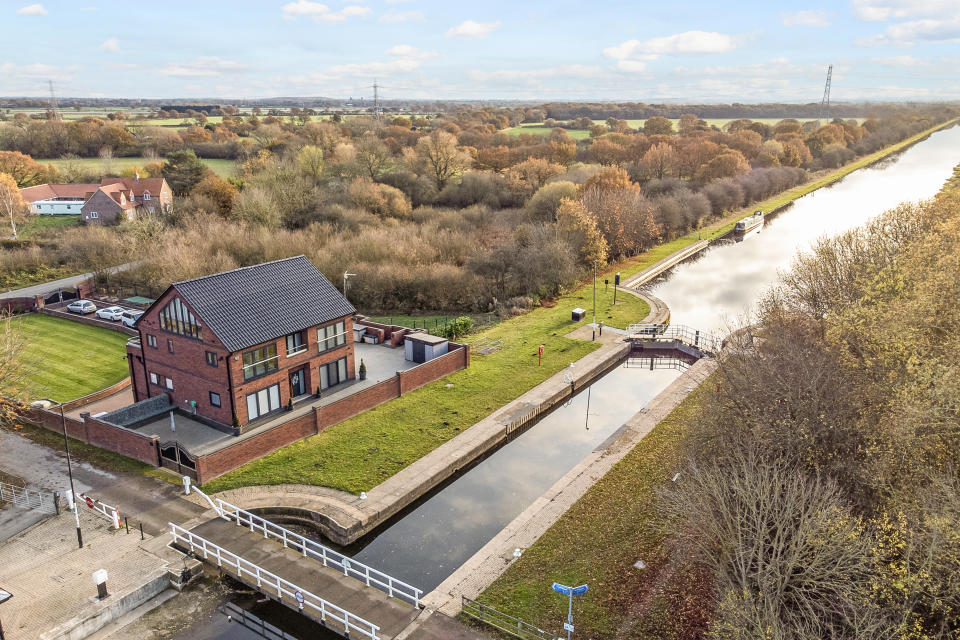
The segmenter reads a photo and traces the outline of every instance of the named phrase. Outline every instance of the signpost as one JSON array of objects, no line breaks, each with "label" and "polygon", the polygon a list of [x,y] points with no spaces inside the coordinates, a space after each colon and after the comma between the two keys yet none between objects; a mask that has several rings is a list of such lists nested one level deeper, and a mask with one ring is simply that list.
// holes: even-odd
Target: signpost
[{"label": "signpost", "polygon": [[585,584],[575,587],[566,586],[558,583],[553,583],[552,587],[554,591],[569,596],[568,616],[567,621],[562,627],[567,631],[567,640],[569,640],[574,629],[572,613],[572,604],[573,596],[577,596],[585,594],[588,590],[588,585]]},{"label": "signpost", "polygon": [[541,366],[542,362],[542,357],[544,350],[544,345],[540,343],[538,350],[538,366]]}]

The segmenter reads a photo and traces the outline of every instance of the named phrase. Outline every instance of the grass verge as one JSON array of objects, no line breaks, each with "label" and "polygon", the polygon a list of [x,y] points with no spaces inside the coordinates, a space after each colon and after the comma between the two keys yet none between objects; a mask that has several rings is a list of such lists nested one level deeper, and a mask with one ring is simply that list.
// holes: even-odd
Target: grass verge
[{"label": "grass verge", "polygon": [[31,215],[27,221],[18,227],[18,238],[29,238],[44,234],[49,231],[54,231],[68,227],[77,226],[80,221],[80,215]]},{"label": "grass verge", "polygon": [[[578,633],[585,637],[627,637],[635,639],[684,637],[681,632],[702,623],[703,605],[709,602],[709,593],[701,587],[703,580],[695,580],[689,585],[692,567],[672,565],[662,547],[663,537],[657,530],[655,512],[655,489],[669,481],[681,462],[684,433],[697,416],[707,383],[700,386],[562,516],[534,545],[525,551],[479,598],[482,602],[539,627],[560,633],[568,600],[549,589],[552,582],[590,586],[587,594],[574,600],[574,616]],[[638,570],[633,565],[643,559],[647,569]]]},{"label": "grass verge", "polygon": [[[292,444],[206,484],[207,491],[218,491],[252,485],[309,484],[356,492],[369,490],[465,429],[595,349],[598,345],[562,337],[584,323],[570,323],[570,310],[575,307],[588,309],[588,320],[592,320],[593,288],[590,280],[552,303],[467,336],[467,342],[501,338],[504,347],[497,353],[472,358],[471,367],[344,422],[320,434]],[[674,252],[704,238],[712,238],[728,233],[739,218],[756,208],[771,210],[841,178],[851,172],[899,150],[947,124],[943,124],[807,184],[741,210],[705,228],[663,244],[611,267],[597,278],[597,320],[619,329],[643,319],[650,310],[645,301],[621,291],[614,306],[612,287],[604,287],[603,281],[619,270],[625,280]],[[545,344],[544,365],[537,367],[537,345]]]},{"label": "grass verge", "polygon": [[24,344],[22,353],[24,374],[24,390],[29,399],[47,397],[60,403],[78,398],[116,383],[128,375],[124,346],[129,337],[124,334],[59,318],[38,314],[30,314],[13,319],[15,327],[21,334]]},{"label": "grass verge", "polygon": [[[69,437],[70,454],[72,462],[83,461],[101,469],[115,472],[154,475],[152,466],[139,461],[83,442]],[[25,424],[14,427],[13,432],[57,452],[65,452],[63,435],[38,426]]]}]

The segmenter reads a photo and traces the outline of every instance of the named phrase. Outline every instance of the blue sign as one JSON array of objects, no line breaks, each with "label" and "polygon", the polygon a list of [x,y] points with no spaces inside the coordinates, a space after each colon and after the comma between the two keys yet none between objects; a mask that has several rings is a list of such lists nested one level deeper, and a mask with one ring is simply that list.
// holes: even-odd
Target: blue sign
[{"label": "blue sign", "polygon": [[555,592],[570,596],[582,595],[588,591],[588,585],[583,585],[575,587],[570,587],[557,583],[553,583],[552,587]]}]

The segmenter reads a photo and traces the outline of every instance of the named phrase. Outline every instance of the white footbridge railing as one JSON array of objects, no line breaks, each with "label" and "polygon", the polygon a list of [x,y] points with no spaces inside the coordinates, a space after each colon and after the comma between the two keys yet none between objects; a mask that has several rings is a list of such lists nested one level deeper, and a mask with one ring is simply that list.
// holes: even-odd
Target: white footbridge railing
[{"label": "white footbridge railing", "polygon": [[721,341],[711,334],[685,325],[673,324],[649,324],[641,323],[628,325],[626,331],[631,338],[637,340],[676,340],[705,351],[718,352],[722,346]]},{"label": "white footbridge railing", "polygon": [[352,638],[354,633],[372,640],[379,640],[379,626],[356,615],[285,579],[173,523],[169,523],[174,542],[188,548],[196,557],[201,557],[208,562],[216,562],[216,567],[232,569],[240,580],[247,576],[256,582],[256,587],[266,593],[275,594],[280,601],[286,598],[288,603],[297,603],[298,607],[307,610],[326,624],[331,620],[343,626],[347,636]]},{"label": "white footbridge railing", "polygon": [[342,554],[332,549],[222,500],[216,499],[221,517],[234,521],[239,526],[247,528],[250,532],[262,534],[267,539],[271,538],[281,542],[284,548],[290,548],[300,553],[305,557],[310,557],[321,562],[326,567],[332,567],[346,575],[362,582],[367,586],[377,588],[390,596],[406,601],[418,608],[424,591]]},{"label": "white footbridge railing", "polygon": [[250,532],[262,534],[264,538],[277,540],[286,548],[290,548],[300,553],[305,557],[310,557],[321,562],[326,567],[332,567],[343,573],[344,576],[353,578],[381,591],[392,597],[403,600],[418,608],[423,594],[422,590],[351,558],[315,541],[287,529],[279,525],[220,499],[213,500],[199,489],[185,481],[184,485],[187,491],[194,491],[208,502],[221,518],[233,521],[239,526],[247,528]]}]

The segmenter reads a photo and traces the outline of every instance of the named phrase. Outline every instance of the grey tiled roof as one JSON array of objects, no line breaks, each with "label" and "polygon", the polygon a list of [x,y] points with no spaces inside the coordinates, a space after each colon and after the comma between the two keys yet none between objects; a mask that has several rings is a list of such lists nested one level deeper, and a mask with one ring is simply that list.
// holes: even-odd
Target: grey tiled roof
[{"label": "grey tiled roof", "polygon": [[171,286],[198,312],[200,322],[211,329],[230,351],[237,351],[354,313],[355,309],[304,255],[293,257],[175,283]]}]

